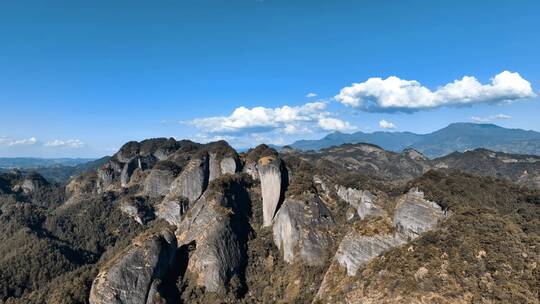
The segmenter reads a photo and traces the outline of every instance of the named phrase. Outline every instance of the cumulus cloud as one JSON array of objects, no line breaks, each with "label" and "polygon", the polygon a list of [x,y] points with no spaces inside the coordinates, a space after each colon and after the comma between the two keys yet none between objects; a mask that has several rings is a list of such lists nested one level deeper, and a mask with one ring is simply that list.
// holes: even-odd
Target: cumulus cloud
[{"label": "cumulus cloud", "polygon": [[470,118],[473,121],[481,123],[484,122],[489,122],[497,120],[502,120],[511,119],[512,117],[508,115],[504,114],[495,114],[497,115],[492,115],[485,117],[474,116]]},{"label": "cumulus cloud", "polygon": [[64,140],[54,139],[56,140],[49,141],[45,143],[45,146],[52,147],[56,147],[75,148],[80,148],[84,147],[84,143],[81,140],[77,139],[72,139]]},{"label": "cumulus cloud", "polygon": [[7,137],[0,137],[0,145],[11,146],[31,145],[34,145],[38,143],[37,139],[35,137],[31,137],[27,139],[14,139]]},{"label": "cumulus cloud", "polygon": [[334,98],[342,104],[368,112],[390,112],[395,111],[410,112],[446,106],[461,106],[479,103],[485,103],[489,104],[505,102],[510,102],[521,99],[535,97],[536,95],[531,88],[531,84],[517,73],[505,71],[494,76],[489,84],[481,84],[475,77],[467,76],[438,88],[432,91],[415,80],[405,80],[392,76],[385,79],[379,78],[369,78],[366,82],[356,83],[348,87],[343,88]]},{"label": "cumulus cloud", "polygon": [[309,98],[313,98],[317,96],[317,94],[312,92],[309,93],[305,95],[307,96],[305,97]]},{"label": "cumulus cloud", "polygon": [[384,120],[379,121],[379,127],[385,129],[394,129],[397,127],[391,122],[389,122],[383,119]]},{"label": "cumulus cloud", "polygon": [[229,116],[223,116],[200,118],[185,122],[194,126],[205,133],[216,134],[227,134],[231,135],[243,133],[262,133],[276,131],[287,134],[296,134],[309,133],[315,127],[328,131],[342,131],[354,129],[349,123],[336,118],[332,118],[330,113],[326,111],[327,104],[323,102],[313,102],[298,106],[284,106],[275,108],[257,107],[252,108],[240,107],[236,108]]}]

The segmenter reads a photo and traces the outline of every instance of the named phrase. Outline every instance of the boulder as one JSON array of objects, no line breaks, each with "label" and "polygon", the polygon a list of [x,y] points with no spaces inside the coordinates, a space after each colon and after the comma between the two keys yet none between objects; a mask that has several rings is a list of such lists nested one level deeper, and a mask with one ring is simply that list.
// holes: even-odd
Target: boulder
[{"label": "boulder", "polygon": [[222,293],[226,292],[231,278],[239,273],[243,257],[240,242],[231,225],[231,218],[232,210],[227,207],[232,204],[221,194],[208,190],[189,210],[177,230],[178,245],[196,245],[188,261],[187,272],[193,278],[197,286],[205,287],[207,291]]},{"label": "boulder", "polygon": [[257,166],[257,170],[259,174],[259,178],[261,183],[261,187],[263,206],[263,226],[268,227],[272,225],[272,221],[276,212],[282,196],[282,166],[281,161],[279,158],[272,156],[266,156],[259,159]]},{"label": "boulder", "polygon": [[148,235],[143,235],[136,238],[128,248],[110,261],[102,268],[92,284],[89,300],[89,304],[136,304],[153,303],[147,301],[152,289],[154,282],[161,279],[172,264],[176,252],[177,244],[172,232],[166,230],[160,233],[155,233]]},{"label": "boulder", "polygon": [[273,234],[274,242],[279,249],[283,251],[283,258],[287,263],[292,263],[298,260],[304,262],[309,265],[321,265],[327,257],[328,253],[327,251],[331,244],[332,240],[329,232],[335,224],[329,211],[318,197],[314,196],[309,198],[303,199],[287,198],[277,213],[273,225]]},{"label": "boulder", "polygon": [[424,193],[416,188],[412,188],[408,193],[400,197],[398,200],[394,214],[394,224],[399,231],[410,238],[415,238],[421,234],[434,228],[442,219],[446,217],[446,212],[442,210],[439,205],[424,198]]}]

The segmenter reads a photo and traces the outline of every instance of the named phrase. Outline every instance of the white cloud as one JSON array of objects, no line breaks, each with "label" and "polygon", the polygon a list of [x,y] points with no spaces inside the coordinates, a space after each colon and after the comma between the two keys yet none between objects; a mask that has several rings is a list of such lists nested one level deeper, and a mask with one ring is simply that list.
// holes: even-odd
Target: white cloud
[{"label": "white cloud", "polygon": [[317,94],[312,92],[309,93],[305,95],[307,96],[304,97],[309,98],[313,98],[317,96]]},{"label": "white cloud", "polygon": [[324,118],[319,119],[318,124],[323,130],[328,131],[345,131],[355,129],[349,123],[349,122],[334,118],[328,117]]},{"label": "white cloud", "polygon": [[14,139],[7,137],[0,137],[0,145],[13,146],[30,145],[34,145],[38,143],[37,139],[35,137],[31,137],[27,139]]},{"label": "white cloud", "polygon": [[49,141],[45,143],[45,146],[52,147],[56,147],[75,148],[80,148],[84,147],[84,143],[81,140],[77,139],[72,139],[64,140],[54,139],[56,140]]},{"label": "white cloud", "polygon": [[376,112],[399,111],[408,112],[447,106],[459,106],[480,103],[493,103],[508,102],[537,96],[532,90],[531,84],[517,73],[505,71],[492,78],[490,84],[481,84],[475,77],[467,76],[438,88],[432,91],[415,80],[405,80],[392,76],[385,79],[379,78],[370,78],[362,83],[355,83],[351,86],[343,88],[334,98],[339,102],[347,106],[370,112]]},{"label": "white cloud", "polygon": [[227,134],[232,135],[242,133],[263,133],[275,131],[287,134],[295,134],[310,133],[313,128],[320,128],[327,131],[332,130],[346,130],[355,129],[349,123],[336,118],[331,118],[331,113],[325,111],[327,104],[324,102],[313,102],[298,106],[284,106],[275,108],[257,107],[252,108],[240,107],[236,108],[229,116],[224,116],[201,118],[194,119],[185,123],[191,124],[204,133],[217,134]]},{"label": "white cloud", "polygon": [[391,122],[389,122],[383,119],[384,120],[379,121],[379,127],[385,129],[394,129],[397,127]]},{"label": "white cloud", "polygon": [[490,122],[496,120],[502,120],[511,119],[512,117],[508,115],[504,114],[497,114],[495,115],[491,115],[486,117],[482,117],[474,116],[470,118],[472,120],[476,122]]}]

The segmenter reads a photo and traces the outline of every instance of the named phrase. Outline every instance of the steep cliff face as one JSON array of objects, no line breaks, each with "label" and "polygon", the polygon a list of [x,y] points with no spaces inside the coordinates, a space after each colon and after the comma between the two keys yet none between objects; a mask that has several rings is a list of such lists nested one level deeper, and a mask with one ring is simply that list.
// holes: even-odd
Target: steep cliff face
[{"label": "steep cliff face", "polygon": [[283,259],[290,264],[296,261],[301,261],[309,265],[322,265],[329,254],[328,250],[332,242],[330,231],[335,224],[329,211],[318,197],[314,196],[303,199],[287,198],[277,213],[273,225],[273,236],[276,246],[283,251]]},{"label": "steep cliff face", "polygon": [[[380,205],[376,203],[377,197],[370,192],[366,190],[364,191],[351,188],[346,188],[342,186],[338,186],[337,193],[339,197],[351,205],[355,209],[357,214],[360,219],[363,219],[369,216],[380,216],[385,214],[384,209]],[[348,219],[352,219],[352,216],[348,216]]]},{"label": "steep cliff face", "polygon": [[187,266],[187,274],[195,281],[198,286],[204,287],[209,291],[224,294],[227,290],[230,280],[239,274],[244,255],[239,237],[232,227],[231,216],[233,212],[231,204],[223,194],[214,190],[209,190],[193,206],[178,227],[177,232],[178,245],[183,246],[191,246],[195,248],[189,258]]},{"label": "steep cliff face", "polygon": [[176,251],[176,240],[173,234],[169,231],[164,231],[158,234],[145,235],[138,238],[122,253],[109,262],[100,272],[95,279],[90,292],[89,303],[91,304],[155,303],[151,300],[155,297],[156,285],[171,265]]},{"label": "steep cliff face", "polygon": [[282,198],[283,189],[282,188],[283,184],[282,175],[283,177],[281,160],[270,156],[260,158],[257,165],[261,187],[263,203],[263,224],[266,228],[272,225],[272,221]]}]

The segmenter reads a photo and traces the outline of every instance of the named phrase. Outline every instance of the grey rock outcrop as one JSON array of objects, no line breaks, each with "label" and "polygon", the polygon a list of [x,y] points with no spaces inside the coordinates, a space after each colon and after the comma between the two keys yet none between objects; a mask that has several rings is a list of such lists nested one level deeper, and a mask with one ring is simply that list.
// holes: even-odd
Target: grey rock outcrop
[{"label": "grey rock outcrop", "polygon": [[277,213],[273,225],[273,234],[274,242],[279,249],[283,251],[283,258],[286,262],[291,263],[300,260],[310,265],[318,265],[322,263],[328,255],[327,249],[329,248],[332,241],[329,231],[334,224],[334,222],[329,211],[318,197],[312,197],[307,199],[301,199],[287,198]]},{"label": "grey rock outcrop", "polygon": [[347,274],[350,276],[354,276],[358,268],[368,262],[375,257],[388,250],[404,243],[405,239],[400,234],[388,234],[368,236],[364,236],[354,232],[351,232],[345,236],[340,244],[335,256],[336,260],[339,264],[347,269]]},{"label": "grey rock outcrop", "polygon": [[428,200],[424,199],[424,193],[416,188],[412,188],[409,192],[401,197],[398,201],[394,215],[394,224],[400,232],[410,238],[415,238],[422,233],[432,229],[446,216],[446,212],[442,210],[440,206],[435,203]]},{"label": "grey rock outcrop", "polygon": [[130,246],[123,252],[108,263],[99,273],[93,283],[91,288],[89,300],[90,304],[130,304],[153,303],[147,301],[153,284],[162,277],[170,266],[174,258],[176,250],[176,240],[170,231],[164,231],[161,233],[141,236],[134,240]]},{"label": "grey rock outcrop", "polygon": [[345,201],[355,208],[360,219],[364,219],[368,216],[376,216],[383,215],[385,212],[381,207],[376,204],[377,197],[370,192],[366,190],[359,190],[351,188],[346,188],[340,185],[337,190],[338,196]]},{"label": "grey rock outcrop", "polygon": [[169,192],[171,185],[175,179],[175,174],[173,171],[165,169],[152,169],[149,173],[144,182],[144,188],[143,193],[151,197],[158,197],[165,194]]},{"label": "grey rock outcrop", "polygon": [[133,173],[135,169],[140,168],[140,159],[134,159],[129,162],[125,164],[121,172],[120,177],[121,186],[125,188],[128,184]]},{"label": "grey rock outcrop", "polygon": [[156,215],[157,217],[163,219],[172,225],[178,226],[181,222],[181,218],[183,214],[185,214],[189,206],[188,202],[181,198],[173,198],[168,196],[157,206]]},{"label": "grey rock outcrop", "polygon": [[169,195],[181,196],[187,198],[191,203],[197,200],[202,194],[208,185],[209,175],[209,158],[207,154],[205,154],[200,157],[192,159],[177,178],[172,182]]},{"label": "grey rock outcrop", "polygon": [[20,186],[20,187],[24,193],[28,194],[33,192],[38,191],[45,186],[49,184],[47,180],[40,175],[36,173],[32,173],[24,177],[24,178]]},{"label": "grey rock outcrop", "polygon": [[197,286],[203,286],[209,291],[223,293],[227,290],[230,279],[238,274],[242,259],[242,253],[239,241],[231,226],[231,211],[226,207],[230,204],[222,195],[208,190],[191,208],[177,229],[177,239],[179,245],[195,244],[195,250],[190,256],[187,268],[187,272],[195,277]]},{"label": "grey rock outcrop", "polygon": [[114,181],[116,177],[120,175],[122,170],[122,164],[114,160],[110,160],[96,171],[97,175],[97,188],[99,193],[107,191]]},{"label": "grey rock outcrop", "polygon": [[237,167],[238,167],[236,158],[231,157],[226,157],[221,160],[220,165],[221,173],[224,174],[233,174],[237,172]]},{"label": "grey rock outcrop", "polygon": [[258,160],[257,168],[261,185],[262,198],[263,202],[263,226],[268,227],[272,225],[272,221],[279,205],[282,194],[282,165],[280,159],[272,156],[266,156]]}]

